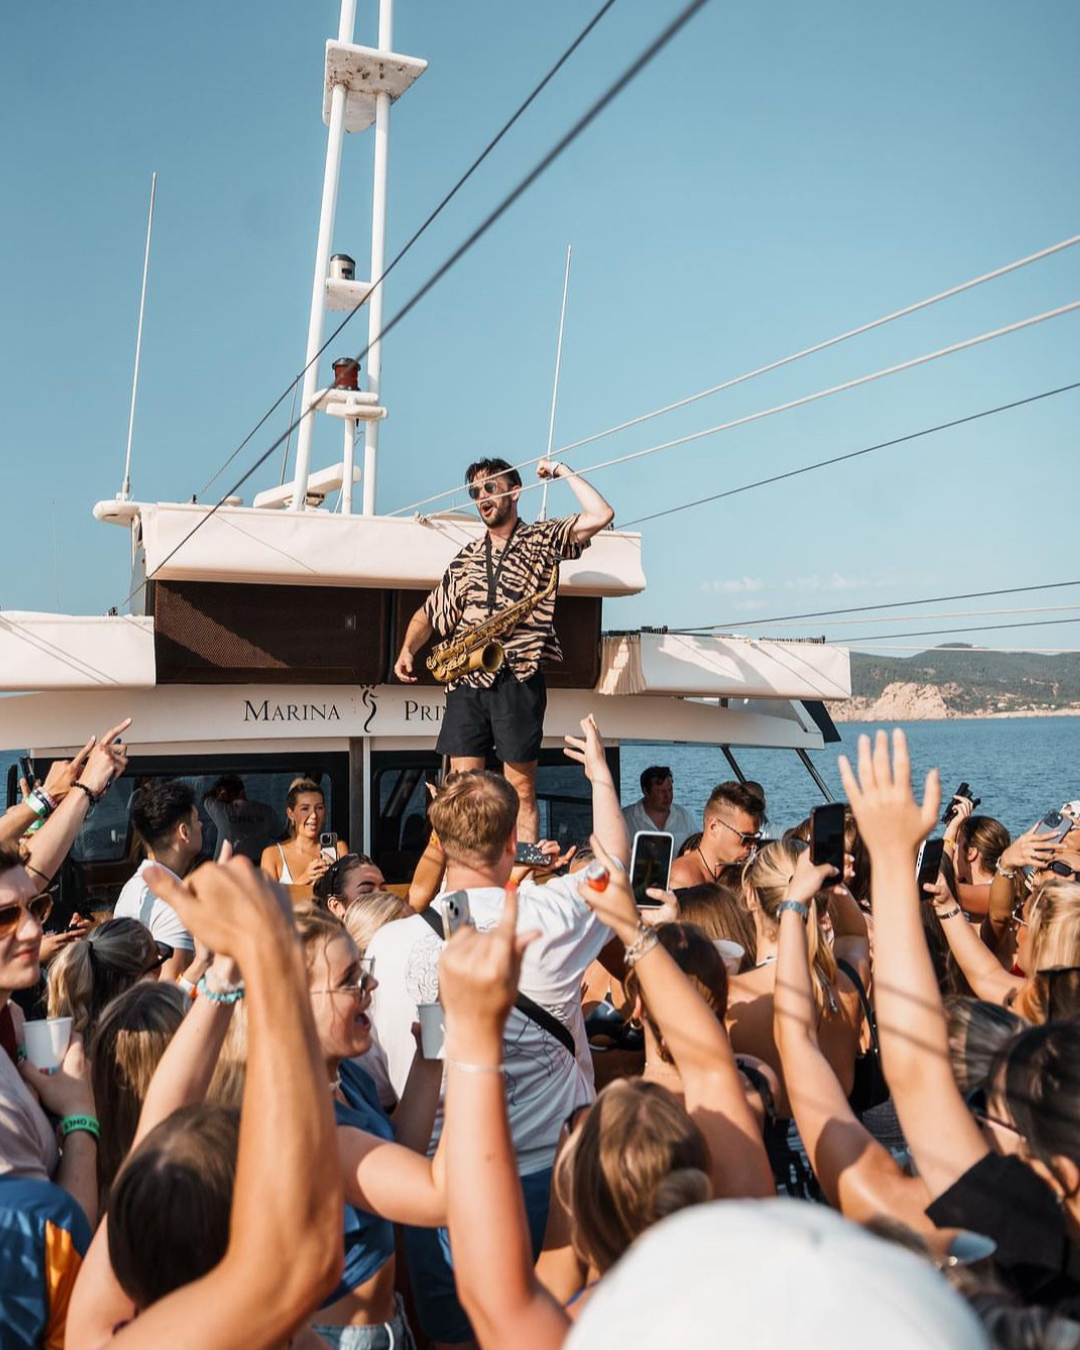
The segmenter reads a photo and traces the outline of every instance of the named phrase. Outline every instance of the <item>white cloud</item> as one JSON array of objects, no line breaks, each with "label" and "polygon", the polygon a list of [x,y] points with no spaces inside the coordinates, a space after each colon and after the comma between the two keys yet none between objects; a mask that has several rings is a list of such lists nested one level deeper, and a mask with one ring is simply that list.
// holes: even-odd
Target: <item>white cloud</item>
[{"label": "white cloud", "polygon": [[766,588],[763,578],[744,577],[736,579],[718,579],[700,583],[700,590],[709,593],[728,595],[736,595],[762,591]]},{"label": "white cloud", "polygon": [[820,591],[845,591],[870,586],[871,582],[864,577],[846,576],[837,572],[824,576],[816,574],[796,578],[785,583],[785,589],[803,593]]}]

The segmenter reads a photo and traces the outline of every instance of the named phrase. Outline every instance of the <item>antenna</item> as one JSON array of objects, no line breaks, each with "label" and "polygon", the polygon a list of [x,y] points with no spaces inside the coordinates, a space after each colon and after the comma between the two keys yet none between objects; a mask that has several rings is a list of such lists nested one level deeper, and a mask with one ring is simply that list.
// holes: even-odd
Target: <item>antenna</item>
[{"label": "antenna", "polygon": [[139,312],[133,380],[123,484],[117,500],[128,501],[131,496],[130,472],[134,422],[140,363],[143,323],[156,189],[156,170],[152,174],[149,211]]},{"label": "antenna", "polygon": [[[549,423],[546,457],[550,458],[553,445],[553,437],[561,364],[561,355],[571,266],[572,246],[568,243],[557,348],[554,381]],[[542,498],[538,519],[542,521],[547,519],[547,499],[549,480],[544,479]]]}]

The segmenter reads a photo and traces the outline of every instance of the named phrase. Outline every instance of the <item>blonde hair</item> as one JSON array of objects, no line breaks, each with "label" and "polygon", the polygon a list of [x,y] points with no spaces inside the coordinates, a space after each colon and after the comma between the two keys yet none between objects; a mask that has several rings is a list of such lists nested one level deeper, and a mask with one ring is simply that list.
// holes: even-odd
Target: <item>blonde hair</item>
[{"label": "blonde hair", "polygon": [[414,912],[406,901],[389,891],[374,891],[359,898],[350,905],[344,915],[344,927],[355,943],[361,955],[365,952],[376,932],[385,924],[411,916]]},{"label": "blonde hair", "polygon": [[47,976],[47,1014],[49,1018],[72,1016],[74,1032],[89,1034],[105,1005],[157,967],[158,951],[149,930],[135,918],[110,919],[63,949],[49,965]]},{"label": "blonde hair", "polygon": [[460,772],[445,783],[429,810],[430,821],[449,861],[485,865],[494,864],[505,849],[516,824],[519,807],[518,794],[503,776],[483,770]]},{"label": "blonde hair", "polygon": [[242,1106],[246,1076],[247,1048],[247,1014],[243,999],[234,1006],[229,1023],[206,1095],[207,1102],[220,1106],[239,1110]]},{"label": "blonde hair", "polygon": [[351,937],[344,925],[337,917],[309,902],[305,902],[294,907],[294,918],[297,932],[303,950],[308,977],[313,973],[316,958],[337,937]]},{"label": "blonde hair", "polygon": [[571,1216],[573,1248],[580,1260],[595,1267],[602,1274],[613,1266],[642,1232],[672,1212],[712,1198],[710,1153],[703,1136],[683,1105],[669,1092],[655,1083],[637,1079],[612,1082],[601,1092],[557,1162],[556,1190]]},{"label": "blonde hair", "polygon": [[96,1115],[102,1126],[97,1151],[97,1176],[101,1209],[103,1213],[111,1185],[132,1143],[147,1088],[164,1051],[183,1020],[189,1001],[173,982],[140,981],[113,999],[102,1013],[94,1034],[91,1049],[91,1079]]},{"label": "blonde hair", "polygon": [[[800,850],[796,842],[774,841],[766,845],[744,865],[742,876],[744,892],[756,900],[764,922],[775,932],[778,927],[778,908],[792,879]],[[809,960],[815,978],[813,984],[814,997],[819,1015],[829,1006],[833,1006],[832,992],[837,984],[837,965],[832,951],[821,931],[816,907],[806,926]]]},{"label": "blonde hair", "polygon": [[1080,966],[1080,882],[1061,880],[1052,880],[1044,883],[1033,893],[1028,914],[1029,935],[1028,940],[1028,980],[1019,990],[1013,1006],[1018,1014],[1039,1025],[1047,1020],[1048,983],[1044,973],[1055,969]]}]

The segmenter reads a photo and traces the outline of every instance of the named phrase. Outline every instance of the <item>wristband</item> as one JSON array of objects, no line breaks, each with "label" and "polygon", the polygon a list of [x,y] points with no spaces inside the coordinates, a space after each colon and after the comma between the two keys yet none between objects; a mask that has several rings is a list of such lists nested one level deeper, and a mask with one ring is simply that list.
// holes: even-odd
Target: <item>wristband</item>
[{"label": "wristband", "polygon": [[26,801],[40,821],[44,821],[52,812],[55,808],[56,804],[41,788],[36,786],[30,793]]},{"label": "wristband", "polygon": [[190,998],[194,998],[196,993],[196,985],[182,974],[176,977],[176,985]]},{"label": "wristband", "polygon": [[199,980],[196,987],[198,994],[207,998],[210,1002],[220,1005],[232,1005],[244,998],[245,989],[243,981],[237,984],[221,990],[212,988],[208,983],[204,974]]},{"label": "wristband", "polygon": [[62,1138],[66,1139],[68,1135],[77,1132],[84,1132],[93,1136],[95,1140],[100,1140],[100,1125],[96,1117],[86,1114],[78,1114],[65,1117],[60,1121],[59,1127]]},{"label": "wristband", "polygon": [[1009,880],[1013,880],[1016,875],[1016,869],[1007,869],[1002,866],[999,859],[995,866],[995,872],[999,875]]},{"label": "wristband", "polygon": [[80,781],[77,781],[72,784],[73,789],[79,789],[88,797],[91,808],[97,804],[100,799],[100,795],[94,793],[90,787]]},{"label": "wristband", "polygon": [[940,911],[935,906],[935,912],[939,920],[943,922],[955,917],[963,912],[960,905],[956,904],[950,909],[944,912]]},{"label": "wristband", "polygon": [[955,848],[955,839],[946,837],[942,840],[943,848],[951,850]]},{"label": "wristband", "polygon": [[451,1067],[470,1074],[481,1074],[492,1073],[500,1075],[506,1075],[506,1063],[490,1064],[477,1064],[455,1060],[447,1059],[445,1063],[447,1067]]},{"label": "wristband", "polygon": [[781,915],[786,911],[791,911],[797,913],[804,923],[808,921],[810,910],[807,904],[793,900],[784,900],[779,905],[777,909],[777,914]]}]

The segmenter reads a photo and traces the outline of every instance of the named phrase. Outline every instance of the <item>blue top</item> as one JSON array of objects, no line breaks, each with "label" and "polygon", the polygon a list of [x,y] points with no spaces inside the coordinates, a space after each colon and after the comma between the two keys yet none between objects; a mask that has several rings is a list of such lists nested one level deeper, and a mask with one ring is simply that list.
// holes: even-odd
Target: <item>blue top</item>
[{"label": "blue top", "polygon": [[[324,1307],[340,1299],[371,1278],[394,1254],[394,1231],[392,1222],[346,1203],[344,1207],[344,1270],[339,1285],[325,1302]],[[379,1104],[374,1081],[366,1071],[349,1060],[340,1064],[341,1090],[349,1105],[344,1105],[334,1098],[334,1108],[337,1127],[353,1127],[389,1141],[394,1139],[393,1124]]]},{"label": "blue top", "polygon": [[63,1344],[68,1303],[75,1280],[91,1239],[91,1231],[83,1211],[68,1193],[49,1181],[6,1175],[0,1178],[0,1344],[7,1350],[57,1350]]}]

